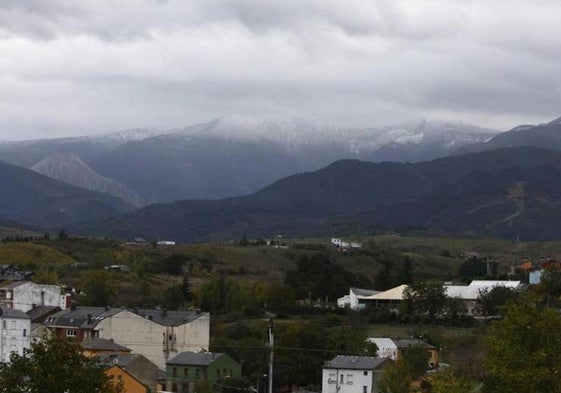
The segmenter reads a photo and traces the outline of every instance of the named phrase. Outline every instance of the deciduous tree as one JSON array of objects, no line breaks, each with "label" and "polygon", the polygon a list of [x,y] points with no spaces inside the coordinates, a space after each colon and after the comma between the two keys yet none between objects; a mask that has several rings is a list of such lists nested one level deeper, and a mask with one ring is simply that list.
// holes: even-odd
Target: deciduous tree
[{"label": "deciduous tree", "polygon": [[533,299],[521,298],[516,303],[512,302],[505,307],[504,319],[493,322],[488,336],[487,353],[485,361],[486,373],[486,380],[484,386],[484,392],[489,393],[531,393],[540,392],[557,393],[561,392],[561,315],[555,310],[537,305]]},{"label": "deciduous tree", "polygon": [[8,363],[0,363],[0,393],[18,393],[22,392],[31,393],[123,393],[122,387],[113,384],[104,372],[106,367],[97,362],[96,358],[90,358],[84,355],[80,346],[75,340],[52,338],[46,341],[32,343],[31,347],[23,356],[13,352]]}]

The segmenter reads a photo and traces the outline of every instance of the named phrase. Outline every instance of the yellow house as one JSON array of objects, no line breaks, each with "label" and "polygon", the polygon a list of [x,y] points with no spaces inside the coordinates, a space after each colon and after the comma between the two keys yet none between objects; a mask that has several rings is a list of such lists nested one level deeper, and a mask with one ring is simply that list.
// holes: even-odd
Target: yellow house
[{"label": "yellow house", "polygon": [[118,365],[114,365],[105,371],[106,374],[115,385],[122,385],[124,393],[149,393],[151,390],[145,385],[129,373],[124,369]]},{"label": "yellow house", "polygon": [[99,361],[107,366],[106,373],[115,384],[123,384],[126,392],[154,392],[163,390],[161,381],[159,379],[164,377],[164,372],[157,367],[154,363],[141,354],[121,354],[107,353],[98,355]]}]

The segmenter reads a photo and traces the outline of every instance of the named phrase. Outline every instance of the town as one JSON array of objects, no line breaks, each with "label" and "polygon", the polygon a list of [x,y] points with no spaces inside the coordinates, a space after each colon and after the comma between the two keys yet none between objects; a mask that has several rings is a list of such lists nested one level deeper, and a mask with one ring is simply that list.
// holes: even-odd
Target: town
[{"label": "town", "polygon": [[[531,293],[552,308],[558,306],[561,293],[561,263],[548,258],[535,262],[524,256],[509,266],[473,251],[443,252],[428,265],[439,260],[451,265],[435,277],[426,277],[425,254],[414,258],[377,243],[334,240],[303,243],[297,239],[266,241],[243,240],[225,245],[186,246],[107,241],[63,237],[51,240],[7,237],[0,247],[0,254],[17,251],[22,262],[42,248],[44,256],[21,263],[0,266],[0,358],[8,367],[15,358],[28,356],[36,346],[60,346],[60,340],[75,342],[82,355],[97,362],[111,383],[125,392],[269,392],[284,392],[367,393],[408,391],[431,392],[446,377],[469,391],[478,391],[485,377],[481,364],[477,364],[489,349],[485,349],[481,332],[488,336],[494,324],[505,321],[507,304],[526,302]],[[277,278],[266,284],[252,259],[264,257],[268,260],[282,257],[294,262],[291,269]],[[152,281],[161,276],[169,281],[156,304],[139,295],[131,296],[130,280]],[[46,248],[73,256],[74,263],[45,262]],[[372,279],[352,272],[365,258],[378,267]],[[93,250],[108,258],[92,265]],[[463,277],[463,282],[443,281],[442,277]],[[474,340],[475,346],[468,354],[463,347]],[[368,289],[354,286],[361,283],[372,283]],[[130,298],[119,298],[119,290]],[[76,273],[85,279],[76,281]]]}]

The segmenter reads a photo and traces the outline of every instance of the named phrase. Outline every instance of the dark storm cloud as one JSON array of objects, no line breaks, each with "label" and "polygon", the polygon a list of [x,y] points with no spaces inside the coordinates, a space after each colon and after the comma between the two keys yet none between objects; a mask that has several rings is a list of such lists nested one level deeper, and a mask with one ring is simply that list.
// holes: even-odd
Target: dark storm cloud
[{"label": "dark storm cloud", "polygon": [[316,118],[325,122],[354,125],[378,125],[423,116],[465,121],[504,129],[520,123],[545,121],[560,114],[561,86],[559,75],[561,26],[557,20],[561,7],[556,1],[468,1],[438,0],[420,2],[415,0],[377,1],[349,0],[272,1],[252,0],[148,1],[132,0],[117,2],[106,0],[74,1],[56,0],[44,1],[3,0],[0,9],[0,139],[85,133],[140,126],[181,126],[225,114]]}]

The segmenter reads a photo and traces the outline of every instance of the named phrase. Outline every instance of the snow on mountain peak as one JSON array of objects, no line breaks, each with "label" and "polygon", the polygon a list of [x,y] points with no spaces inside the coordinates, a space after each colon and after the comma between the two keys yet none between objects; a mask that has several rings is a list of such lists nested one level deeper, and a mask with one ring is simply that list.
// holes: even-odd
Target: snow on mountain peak
[{"label": "snow on mountain peak", "polygon": [[401,125],[376,128],[353,128],[332,126],[301,118],[294,118],[287,120],[270,120],[253,117],[231,116],[222,116],[206,124],[191,128],[191,132],[197,135],[221,137],[227,140],[252,140],[261,141],[266,140],[283,145],[290,149],[314,145],[336,145],[343,146],[350,152],[356,154],[367,151],[373,151],[387,145],[409,145],[438,144],[445,148],[452,149],[467,143],[481,142],[493,136],[496,132],[492,130],[463,123],[458,123],[430,119]]}]

